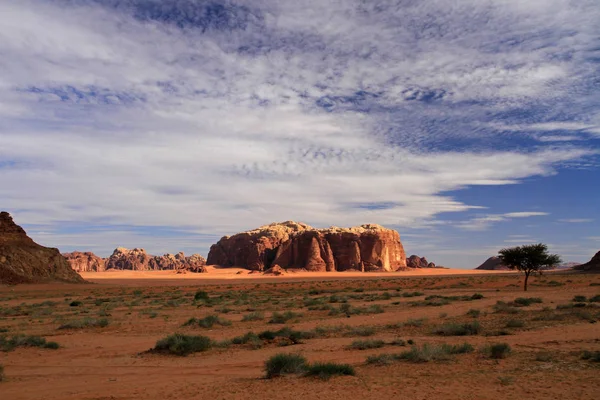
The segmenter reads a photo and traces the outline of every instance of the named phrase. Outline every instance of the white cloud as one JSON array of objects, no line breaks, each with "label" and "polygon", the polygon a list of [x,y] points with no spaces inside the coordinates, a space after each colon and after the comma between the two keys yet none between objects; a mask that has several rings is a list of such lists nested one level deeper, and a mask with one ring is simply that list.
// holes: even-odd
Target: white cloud
[{"label": "white cloud", "polygon": [[550,215],[545,212],[510,212],[512,213],[496,214],[489,214],[484,216],[472,218],[472,219],[459,223],[458,225],[461,229],[478,231],[487,229],[496,223],[505,222],[517,218],[525,218]]},{"label": "white cloud", "polygon": [[587,223],[592,222],[595,220],[588,218],[573,218],[569,219],[559,219],[558,222],[571,223]]},{"label": "white cloud", "polygon": [[[528,177],[553,175],[561,166],[598,153],[588,146],[546,146],[516,150],[512,146],[480,145],[497,133],[481,129],[491,123],[489,115],[504,113],[536,103],[560,104],[580,81],[592,74],[578,57],[591,43],[600,11],[586,3],[501,1],[433,1],[390,3],[308,1],[302,4],[266,0],[246,5],[258,8],[245,30],[179,28],[173,24],[135,19],[125,10],[136,2],[124,1],[125,8],[112,8],[87,1],[9,1],[0,3],[0,118],[0,197],[19,222],[57,227],[66,221],[91,224],[181,228],[196,233],[225,234],[279,220],[296,219],[319,226],[348,225],[370,222],[402,226],[435,226],[437,214],[478,209],[483,204],[466,204],[444,193],[473,186],[515,184]],[[486,215],[461,224],[464,229],[480,229],[509,219],[546,215],[537,211]],[[126,235],[95,234],[94,241],[104,249],[137,239],[162,250],[158,239],[142,238],[129,230]],[[88,243],[56,232],[47,244]],[[554,32],[547,40],[534,36],[540,32]],[[456,138],[468,145],[448,146]],[[532,123],[530,129],[544,128],[544,123]],[[569,53],[573,60],[555,56]],[[192,7],[187,18],[196,18]],[[583,129],[592,133],[596,124]]]}]

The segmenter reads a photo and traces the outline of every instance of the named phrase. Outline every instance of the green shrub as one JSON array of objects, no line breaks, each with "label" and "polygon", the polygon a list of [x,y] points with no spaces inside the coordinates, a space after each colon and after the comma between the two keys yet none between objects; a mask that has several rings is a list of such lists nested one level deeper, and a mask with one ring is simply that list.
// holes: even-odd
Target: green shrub
[{"label": "green shrub", "polygon": [[197,352],[201,352],[209,350],[212,347],[213,343],[210,338],[203,336],[193,336],[176,333],[160,340],[156,344],[153,350],[156,352],[163,353],[172,354],[180,356],[185,356]]},{"label": "green shrub", "polygon": [[534,297],[526,298],[520,297],[516,299],[512,302],[517,306],[529,306],[532,304],[541,303],[543,302],[541,298],[532,298]]},{"label": "green shrub", "polygon": [[339,364],[331,362],[325,363],[316,363],[309,365],[306,372],[306,376],[315,376],[325,380],[329,379],[333,376],[338,376],[345,375],[354,376],[355,372],[354,368],[348,364]]},{"label": "green shrub", "polygon": [[552,361],[553,357],[551,353],[549,352],[539,352],[541,353],[537,353],[536,356],[535,360],[541,362],[545,362]]},{"label": "green shrub", "polygon": [[516,308],[505,302],[501,301],[497,301],[497,302],[494,306],[494,311],[497,313],[501,313],[516,314],[521,312],[522,311],[517,308]]},{"label": "green shrub", "polygon": [[572,301],[575,302],[585,302],[587,301],[587,297],[582,295],[577,295],[573,297]]},{"label": "green shrub", "polygon": [[425,294],[422,292],[414,291],[416,292],[406,292],[402,293],[402,297],[415,297],[422,296]]},{"label": "green shrub", "polygon": [[451,355],[456,354],[462,354],[471,352],[475,349],[470,344],[466,343],[460,345],[454,345],[454,346],[445,344],[437,345],[424,344],[422,347],[412,346],[410,350],[403,352],[396,356],[397,359],[404,360],[415,363],[420,363],[432,361],[443,361],[451,359]]},{"label": "green shrub", "polygon": [[404,326],[409,327],[421,327],[424,323],[427,320],[424,318],[420,318],[418,319],[409,319],[403,323]]},{"label": "green shrub", "polygon": [[471,296],[471,299],[475,300],[479,299],[483,299],[484,297],[483,295],[479,293],[476,293]]},{"label": "green shrub", "polygon": [[398,358],[394,355],[385,353],[384,354],[374,355],[367,357],[366,362],[367,364],[376,365],[387,365],[393,363]]},{"label": "green shrub", "polygon": [[485,347],[482,351],[489,357],[495,359],[503,359],[507,357],[512,351],[510,345],[506,343],[497,343],[495,344],[491,344]]},{"label": "green shrub", "polygon": [[348,348],[350,349],[361,350],[380,348],[384,346],[385,344],[386,343],[382,340],[354,340]]},{"label": "green shrub", "polygon": [[435,334],[443,336],[458,336],[475,335],[481,333],[481,326],[478,321],[473,321],[475,322],[459,324],[453,323],[445,324],[441,326],[434,330]]},{"label": "green shrub", "polygon": [[83,302],[79,301],[73,301],[68,305],[71,307],[77,307],[83,305]]},{"label": "green shrub", "polygon": [[296,354],[291,354],[279,353],[268,359],[265,364],[265,378],[270,379],[285,375],[304,373],[307,369],[307,361],[303,356]]},{"label": "green shrub", "polygon": [[187,322],[182,325],[185,326],[198,326],[206,329],[211,328],[216,324],[223,326],[229,326],[233,323],[226,319],[221,318],[216,315],[209,315],[204,318],[200,319],[194,318],[190,318]]},{"label": "green shrub", "polygon": [[0,365],[0,382],[4,381],[5,380],[4,367],[3,365]]},{"label": "green shrub", "polygon": [[524,322],[520,320],[508,320],[505,326],[507,328],[520,328],[524,327]]},{"label": "green shrub", "polygon": [[480,316],[481,312],[480,310],[475,309],[471,309],[465,314],[471,317],[476,318]]},{"label": "green shrub", "polygon": [[269,321],[270,324],[284,324],[288,321],[297,318],[301,316],[301,314],[295,313],[291,311],[287,311],[283,313],[274,312],[271,317]]},{"label": "green shrub", "polygon": [[254,321],[263,320],[264,318],[264,313],[260,312],[252,312],[248,314],[244,316],[243,315],[242,321],[245,322],[250,321]]},{"label": "green shrub", "polygon": [[594,296],[589,299],[589,302],[600,302],[600,294]]},{"label": "green shrub", "polygon": [[12,351],[19,347],[36,347],[50,349],[57,349],[60,347],[58,343],[54,342],[49,342],[44,338],[39,336],[25,335],[15,335],[11,337],[5,336],[0,336],[0,351],[7,352]]},{"label": "green shrub", "polygon": [[586,360],[594,362],[600,362],[600,351],[583,351],[581,357],[584,360]]},{"label": "green shrub", "polygon": [[363,336],[361,337],[371,336],[375,333],[375,329],[373,327],[367,326],[356,326],[358,327],[353,327],[349,328],[347,332],[346,331],[345,336]]},{"label": "green shrub", "polygon": [[209,295],[206,291],[200,290],[199,290],[195,293],[194,298],[194,300],[197,301],[204,301],[209,300]]},{"label": "green shrub", "polygon": [[102,328],[108,326],[109,322],[107,318],[99,318],[99,319],[87,317],[79,320],[73,320],[65,323],[59,326],[58,329],[79,329],[95,327],[100,327]]}]

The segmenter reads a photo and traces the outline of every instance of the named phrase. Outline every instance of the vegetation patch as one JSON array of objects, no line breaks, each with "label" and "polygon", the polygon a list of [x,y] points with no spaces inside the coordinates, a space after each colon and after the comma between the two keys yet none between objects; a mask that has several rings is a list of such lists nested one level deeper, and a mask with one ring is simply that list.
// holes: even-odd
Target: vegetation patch
[{"label": "vegetation patch", "polygon": [[195,318],[191,318],[182,325],[185,326],[197,326],[208,329],[213,327],[215,325],[225,326],[229,326],[233,323],[230,320],[224,319],[216,315],[209,315],[204,318],[200,319]]},{"label": "vegetation patch", "polygon": [[248,314],[243,316],[242,321],[243,322],[251,321],[255,321],[264,320],[265,316],[264,317],[264,313],[260,312],[252,312]]},{"label": "vegetation patch", "polygon": [[58,329],[79,329],[99,327],[102,328],[107,327],[110,321],[106,318],[91,318],[87,317],[82,319],[69,321],[59,326]]},{"label": "vegetation patch", "polygon": [[307,369],[307,359],[298,354],[280,353],[268,359],[265,364],[265,378],[270,379],[286,375],[295,375],[304,373]]},{"label": "vegetation patch", "polygon": [[283,313],[275,312],[273,313],[270,320],[269,321],[270,324],[284,324],[289,321],[298,318],[302,315],[291,311],[287,311]]},{"label": "vegetation patch", "polygon": [[488,345],[483,348],[483,353],[490,358],[497,359],[504,359],[510,354],[512,350],[509,344],[505,343],[497,343]]},{"label": "vegetation patch", "polygon": [[19,347],[34,347],[50,349],[57,349],[60,347],[58,343],[54,342],[49,342],[44,338],[39,336],[23,335],[15,335],[10,337],[3,335],[0,338],[0,351],[7,352],[12,351]]},{"label": "vegetation patch", "polygon": [[351,365],[347,364],[341,364],[330,362],[324,363],[315,363],[308,366],[305,375],[308,376],[314,376],[324,380],[327,380],[334,376],[341,376],[345,375],[349,376],[353,376],[356,374],[354,369]]},{"label": "vegetation patch", "polygon": [[371,349],[380,348],[385,346],[385,342],[382,340],[354,340],[348,347],[349,349],[358,350],[364,350]]},{"label": "vegetation patch", "polygon": [[435,329],[434,332],[435,334],[443,336],[459,336],[474,335],[479,334],[482,330],[481,325],[476,321],[473,322],[460,324],[455,323],[451,323],[445,324]]},{"label": "vegetation patch", "polygon": [[179,356],[186,356],[193,353],[207,351],[214,345],[210,338],[203,336],[193,336],[176,333],[166,337],[158,341],[152,351],[158,353],[171,354]]}]

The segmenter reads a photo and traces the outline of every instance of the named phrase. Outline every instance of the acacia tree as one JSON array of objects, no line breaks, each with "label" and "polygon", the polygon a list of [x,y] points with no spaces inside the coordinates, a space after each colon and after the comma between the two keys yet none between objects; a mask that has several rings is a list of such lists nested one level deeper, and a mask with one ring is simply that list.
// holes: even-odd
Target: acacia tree
[{"label": "acacia tree", "polygon": [[531,274],[540,273],[545,268],[553,267],[561,262],[561,258],[555,254],[548,254],[548,250],[547,245],[540,243],[536,244],[526,245],[509,248],[505,248],[499,251],[499,257],[504,265],[512,269],[517,269],[525,274],[524,291],[527,291],[528,278]]}]

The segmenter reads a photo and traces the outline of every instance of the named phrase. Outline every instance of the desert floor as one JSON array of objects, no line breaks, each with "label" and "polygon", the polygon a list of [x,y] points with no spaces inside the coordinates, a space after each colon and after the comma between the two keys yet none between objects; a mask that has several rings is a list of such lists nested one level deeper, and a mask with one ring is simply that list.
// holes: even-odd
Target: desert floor
[{"label": "desert floor", "polygon": [[[46,284],[0,287],[0,338],[4,336],[4,348],[0,347],[0,365],[4,365],[4,379],[0,384],[0,399],[287,399],[495,399],[599,399],[600,395],[600,353],[590,359],[600,348],[600,274],[550,273],[530,279],[530,291],[522,292],[522,276],[517,274],[465,273],[448,270],[382,274],[290,274],[274,277],[213,269],[209,274],[135,273],[84,273],[91,285]],[[310,361],[347,363],[353,366],[357,375],[326,378],[293,375],[265,380],[264,362],[277,353],[300,353]],[[175,333],[209,336],[212,348],[185,356],[150,351],[160,339]],[[7,341],[19,334],[40,336],[59,344],[59,349],[27,347],[8,348]],[[470,343],[474,350],[463,354],[448,354],[435,345]],[[513,351],[495,359],[486,350],[486,345],[507,343]],[[212,328],[209,320],[183,327],[190,318],[200,318],[218,316]],[[368,356],[387,354],[368,363]]]}]

